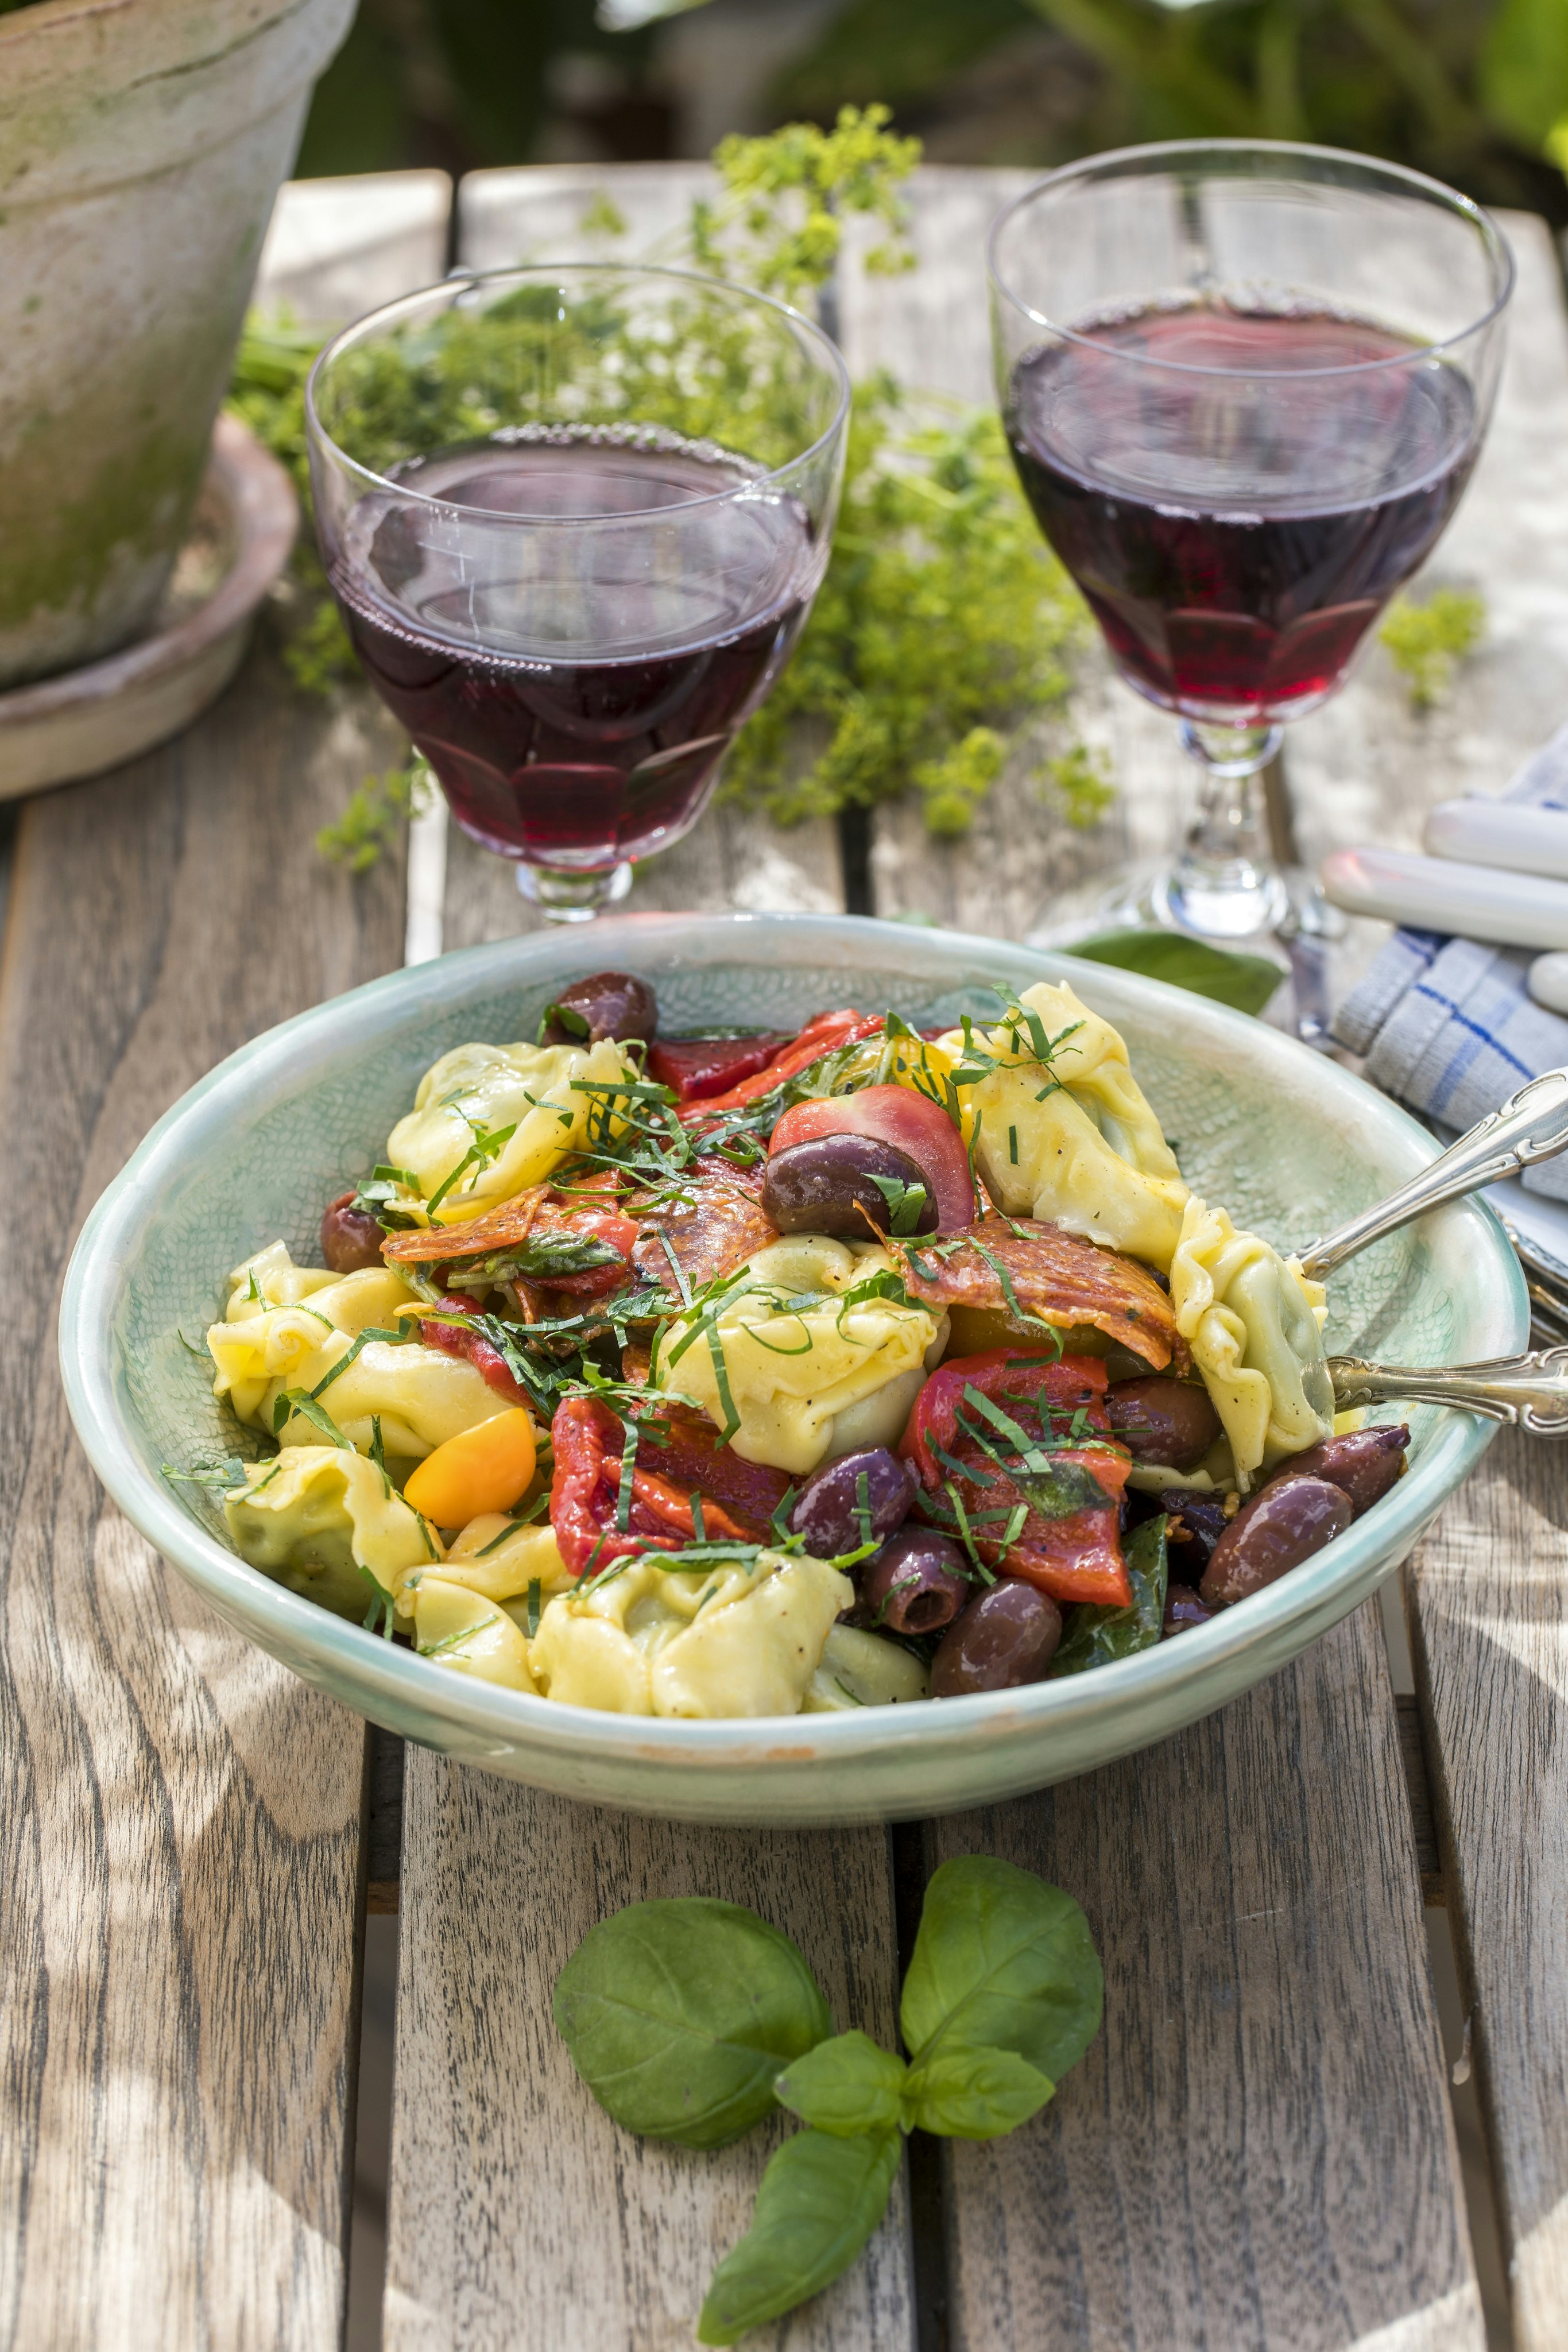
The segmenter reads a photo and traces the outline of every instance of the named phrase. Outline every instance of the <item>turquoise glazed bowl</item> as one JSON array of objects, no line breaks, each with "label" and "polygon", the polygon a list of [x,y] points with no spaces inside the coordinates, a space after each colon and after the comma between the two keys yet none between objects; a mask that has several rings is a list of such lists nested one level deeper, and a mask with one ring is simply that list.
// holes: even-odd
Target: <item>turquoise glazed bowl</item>
[{"label": "turquoise glazed bowl", "polygon": [[[980,939],[842,917],[628,918],[476,948],[381,980],[275,1028],[217,1067],[161,1120],[94,1210],[69,1265],[61,1315],[62,1365],[71,1412],[97,1474],[128,1517],[231,1623],[311,1683],[379,1724],[462,1760],[585,1801],[712,1822],[799,1824],[929,1815],[1011,1797],[1084,1771],[1166,1737],[1273,1673],[1359,1603],[1409,1550],[1489,1443],[1490,1425],[1429,1407],[1413,1412],[1410,1469],[1391,1494],[1304,1566],[1200,1630],[1100,1671],[1004,1694],[842,1714],[717,1722],[619,1717],[553,1703],[464,1677],[327,1613],[239,1560],[202,1490],[166,1483],[160,1465],[191,1466],[232,1452],[203,1364],[182,1344],[216,1316],[229,1268],[277,1236],[310,1263],[322,1205],[375,1162],[427,1065],[456,1043],[531,1037],[543,1005],[584,968],[628,968],[655,983],[667,1031],[729,1024],[789,1027],[827,1005],[891,1006],[920,1025],[994,1006],[987,987],[1064,978],[1126,1034],[1135,1067],[1196,1189],[1282,1245],[1301,1245],[1390,1190],[1433,1156],[1432,1140],[1406,1115],[1340,1068],[1272,1029],[1188,994],[1108,968]],[[1357,1258],[1331,1286],[1330,1346],[1393,1362],[1437,1363],[1507,1355],[1525,1344],[1528,1306],[1517,1262],[1490,1210],[1452,1204]]]}]

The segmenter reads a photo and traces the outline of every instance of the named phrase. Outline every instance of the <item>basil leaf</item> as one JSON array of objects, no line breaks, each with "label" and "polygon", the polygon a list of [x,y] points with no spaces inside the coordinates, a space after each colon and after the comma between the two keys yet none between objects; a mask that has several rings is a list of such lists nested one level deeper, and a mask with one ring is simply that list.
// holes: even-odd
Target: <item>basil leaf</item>
[{"label": "basil leaf", "polygon": [[1030,2119],[1054,2094],[1054,2082],[1013,2051],[995,2048],[950,2045],[937,2049],[928,2060],[909,2071],[904,2094],[905,2126],[939,2135],[979,2140],[1002,2136]]},{"label": "basil leaf", "polygon": [[599,1267],[624,1264],[622,1254],[601,1238],[562,1232],[548,1232],[531,1236],[523,1243],[484,1258],[454,1261],[454,1278],[477,1276],[495,1284],[520,1278],[544,1282]]},{"label": "basil leaf", "polygon": [[1103,1510],[1111,1506],[1111,1496],[1084,1465],[1066,1460],[1050,1463],[1042,1474],[1008,1465],[1008,1475],[1036,1513],[1047,1518],[1066,1517],[1084,1510]]},{"label": "basil leaf", "polygon": [[940,2044],[1012,2050],[1055,2084],[1080,2057],[1099,2027],[1103,2005],[1103,1974],[1087,1920],[1078,1905],[1064,1892],[996,1857],[968,1854],[944,1863],[931,1878],[900,2007],[903,2035],[917,2066],[927,2065]]},{"label": "basil leaf", "polygon": [[1267,958],[1220,950],[1182,934],[1152,929],[1118,930],[1079,940],[1062,952],[1145,975],[1255,1015],[1260,1013],[1287,974],[1280,965]]},{"label": "basil leaf", "polygon": [[809,2129],[788,2140],[771,2158],[759,2185],[751,2229],[715,2271],[698,2323],[697,2340],[706,2346],[731,2346],[748,2330],[786,2313],[842,2274],[881,2222],[901,2160],[903,2141],[895,2130],[841,2137]]},{"label": "basil leaf", "polygon": [[902,2059],[882,2049],[862,2032],[852,2031],[820,2042],[777,2078],[773,2088],[778,2100],[815,2129],[841,2137],[883,2131],[898,2126],[906,2066]]},{"label": "basil leaf", "polygon": [[616,2122],[632,2131],[703,2149],[725,2146],[772,2111],[774,2077],[832,2032],[831,2013],[807,1962],[791,1941],[742,1907],[703,1898],[673,1898],[631,1905],[591,1929],[556,1979],[553,2005],[556,2023],[586,2084]]},{"label": "basil leaf", "polygon": [[1162,1636],[1167,1578],[1166,1517],[1160,1516],[1141,1523],[1127,1539],[1123,1549],[1134,1591],[1133,1605],[1124,1608],[1082,1603],[1071,1610],[1065,1633],[1049,1670],[1049,1678],[1081,1673],[1135,1654],[1156,1643]]}]

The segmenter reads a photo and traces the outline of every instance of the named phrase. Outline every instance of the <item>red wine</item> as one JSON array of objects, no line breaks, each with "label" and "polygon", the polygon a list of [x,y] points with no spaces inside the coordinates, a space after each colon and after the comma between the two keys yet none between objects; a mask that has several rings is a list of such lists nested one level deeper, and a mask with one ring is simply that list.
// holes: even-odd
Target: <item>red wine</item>
[{"label": "red wine", "polygon": [[[373,682],[434,770],[457,820],[476,840],[505,856],[584,872],[646,855],[682,834],[702,811],[734,734],[765,694],[797,639],[822,565],[802,508],[758,485],[753,497],[725,497],[755,479],[755,468],[694,444],[627,445],[567,429],[542,437],[489,442],[421,461],[399,473],[400,487],[447,503],[429,507],[379,491],[351,511],[329,575],[357,651]],[[618,528],[573,530],[571,520],[630,515]]]},{"label": "red wine", "polygon": [[[1385,330],[1339,316],[1194,303],[1132,310],[1080,331],[1089,339],[1028,352],[1013,374],[1008,427],[1019,478],[1044,535],[1086,595],[1123,675],[1154,701],[1194,718],[1246,722],[1288,717],[1317,703],[1336,687],[1373,620],[1434,546],[1463,490],[1479,438],[1472,394],[1458,369],[1437,358],[1388,367],[1417,348]],[[1127,364],[1134,353],[1164,366]]]}]

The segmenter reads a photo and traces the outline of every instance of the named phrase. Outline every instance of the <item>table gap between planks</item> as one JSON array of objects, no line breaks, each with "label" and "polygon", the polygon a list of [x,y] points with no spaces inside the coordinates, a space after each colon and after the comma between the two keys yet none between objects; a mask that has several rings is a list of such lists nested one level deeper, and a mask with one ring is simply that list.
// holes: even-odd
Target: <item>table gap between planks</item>
[{"label": "table gap between planks", "polygon": [[[576,2086],[548,2020],[550,1979],[591,1921],[640,1894],[703,1890],[750,1904],[800,1938],[844,2023],[892,2039],[899,1927],[906,1938],[920,1866],[956,1850],[1002,1852],[1069,1886],[1089,1909],[1107,1967],[1106,2031],[1040,2121],[995,2147],[924,2149],[868,2262],[771,2337],[805,2347],[1479,2345],[1482,2329],[1423,1938],[1417,1865],[1385,1648],[1367,1609],[1271,1684],[1158,1749],[1034,1799],[927,1830],[740,1837],[587,1811],[408,1751],[386,2342],[394,2347],[680,2345],[716,2251],[739,2230],[764,2144],[706,2159],[624,2141]],[[316,860],[310,835],[395,739],[362,695],[319,710],[289,695],[264,643],[225,700],[175,746],[23,810],[0,998],[0,1085],[39,1224],[10,1291],[3,1680],[6,2116],[0,2335],[16,2345],[331,2345],[341,2328],[366,1740],[360,1726],[225,1633],[104,1503],[70,1439],[53,1369],[53,1303],[73,1230],[149,1121],[211,1061],[275,1019],[397,961],[406,933],[398,861],[353,885]],[[1562,1475],[1543,1450],[1497,1447],[1408,1580],[1419,1685],[1523,2344],[1563,2342],[1563,2107]],[[1544,232],[1516,222],[1529,292],[1492,452],[1446,552],[1493,601],[1495,638],[1427,741],[1373,660],[1315,755],[1343,788],[1302,807],[1302,827],[1346,831],[1349,776],[1363,778],[1359,823],[1404,839],[1457,774],[1495,783],[1559,712],[1568,675],[1568,566],[1541,514],[1561,495],[1568,362]],[[935,854],[900,811],[876,817],[871,857],[878,904],[1021,933],[1050,887],[1166,830],[1174,754],[1089,655],[1076,709],[1087,735],[1117,744],[1122,803],[1103,836],[1066,840],[1009,776],[971,846]],[[928,172],[915,188],[922,273],[890,284],[845,272],[844,337],[854,367],[881,359],[964,397],[985,397],[980,232],[1017,174]],[[781,836],[727,810],[637,879],[633,906],[840,906],[844,868],[831,826]],[[611,185],[640,243],[669,227],[693,184],[689,170],[562,168],[465,184],[464,257],[563,254],[595,189]],[[294,302],[310,313],[310,267],[332,271],[333,309],[358,308],[444,265],[444,197],[419,210],[399,174],[401,263],[360,232],[363,278],[332,241],[329,194],[295,188]],[[423,947],[507,934],[529,922],[504,866],[426,824],[406,924]]]}]

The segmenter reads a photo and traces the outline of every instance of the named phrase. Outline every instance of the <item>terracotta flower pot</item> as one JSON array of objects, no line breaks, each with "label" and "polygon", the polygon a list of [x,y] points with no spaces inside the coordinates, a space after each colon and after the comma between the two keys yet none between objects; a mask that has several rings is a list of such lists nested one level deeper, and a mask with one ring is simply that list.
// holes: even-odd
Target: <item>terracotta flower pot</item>
[{"label": "terracotta flower pot", "polygon": [[131,638],[150,620],[191,514],[274,196],[294,157],[312,84],[346,34],[355,0],[47,0],[0,17],[0,688],[92,661]]}]

